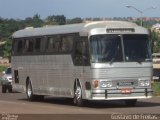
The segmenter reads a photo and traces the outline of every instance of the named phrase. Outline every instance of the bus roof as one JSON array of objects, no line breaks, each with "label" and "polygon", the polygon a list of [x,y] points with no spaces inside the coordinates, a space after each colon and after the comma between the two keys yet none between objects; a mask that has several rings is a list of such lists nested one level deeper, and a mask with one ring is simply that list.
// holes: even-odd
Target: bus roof
[{"label": "bus roof", "polygon": [[95,22],[92,22],[76,24],[60,25],[54,26],[46,26],[38,28],[35,28],[31,27],[20,30],[13,33],[12,37],[15,38],[30,37],[39,36],[48,35],[61,34],[74,33],[78,33],[83,36],[87,36],[89,31],[92,29],[97,28],[135,28],[133,29],[138,28],[138,31],[142,31],[140,32],[143,33],[147,34],[147,30],[142,27],[140,27],[134,23],[123,21],[99,21]]}]

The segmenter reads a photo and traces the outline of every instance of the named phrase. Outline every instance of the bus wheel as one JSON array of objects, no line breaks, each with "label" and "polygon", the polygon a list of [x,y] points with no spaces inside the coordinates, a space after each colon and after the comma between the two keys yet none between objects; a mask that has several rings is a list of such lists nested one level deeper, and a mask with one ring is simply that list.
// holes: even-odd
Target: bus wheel
[{"label": "bus wheel", "polygon": [[30,81],[28,81],[26,85],[26,91],[27,97],[29,101],[33,101],[34,99],[33,90],[32,89],[32,85]]},{"label": "bus wheel", "polygon": [[133,99],[131,100],[125,100],[125,104],[128,106],[135,106],[137,101],[137,99]]},{"label": "bus wheel", "polygon": [[74,89],[74,101],[73,99],[74,103],[75,104],[78,106],[83,106],[82,92],[82,91],[79,81],[76,81]]},{"label": "bus wheel", "polygon": [[7,91],[7,87],[4,85],[2,85],[2,93],[6,93]]},{"label": "bus wheel", "polygon": [[10,86],[12,85],[8,86],[8,92],[11,93],[12,93],[12,86]]}]

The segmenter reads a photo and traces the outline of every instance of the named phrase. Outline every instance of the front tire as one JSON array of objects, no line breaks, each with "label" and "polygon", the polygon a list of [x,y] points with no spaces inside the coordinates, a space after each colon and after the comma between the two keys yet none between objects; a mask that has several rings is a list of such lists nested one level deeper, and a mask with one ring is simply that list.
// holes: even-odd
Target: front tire
[{"label": "front tire", "polygon": [[30,81],[28,81],[26,85],[26,91],[27,97],[29,101],[37,101],[35,100],[39,101],[43,101],[44,100],[44,96],[42,95],[34,95],[33,92],[32,85]]},{"label": "front tire", "polygon": [[80,81],[76,81],[75,83],[74,90],[74,100],[73,100],[75,105],[79,106],[83,106],[84,104],[84,102],[82,98],[82,91],[81,86],[79,82]]},{"label": "front tire", "polygon": [[33,101],[35,99],[33,93],[32,85],[30,81],[28,81],[26,85],[26,94],[29,101]]}]

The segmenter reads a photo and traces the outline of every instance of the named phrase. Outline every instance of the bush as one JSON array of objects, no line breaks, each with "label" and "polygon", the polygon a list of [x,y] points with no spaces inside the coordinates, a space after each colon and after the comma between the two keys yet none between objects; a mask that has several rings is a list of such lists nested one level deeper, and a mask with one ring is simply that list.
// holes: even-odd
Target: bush
[{"label": "bush", "polygon": [[6,68],[7,70],[7,66],[0,66],[0,74],[2,74],[2,73]]},{"label": "bush", "polygon": [[153,95],[156,96],[160,96],[160,82],[154,82],[152,87],[153,91]]},{"label": "bush", "polygon": [[2,72],[8,67],[4,66],[0,66],[0,84],[1,86],[2,77],[3,73]]}]

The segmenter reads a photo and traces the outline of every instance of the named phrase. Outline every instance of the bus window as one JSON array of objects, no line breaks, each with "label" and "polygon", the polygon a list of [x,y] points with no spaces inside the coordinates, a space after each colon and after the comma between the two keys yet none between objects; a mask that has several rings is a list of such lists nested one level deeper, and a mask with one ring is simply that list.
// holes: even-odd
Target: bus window
[{"label": "bus window", "polygon": [[23,44],[22,40],[18,40],[18,46],[17,53],[21,53],[22,52]]},{"label": "bus window", "polygon": [[124,40],[123,39],[124,45],[125,57],[127,62],[132,61],[146,61],[147,59],[151,59],[150,49],[148,37],[147,35],[125,35],[123,36]]},{"label": "bus window", "polygon": [[29,44],[28,52],[33,52],[33,40],[32,42],[30,39]]},{"label": "bus window", "polygon": [[18,41],[17,40],[13,40],[12,47],[12,55],[15,55],[17,52],[18,45]]},{"label": "bus window", "polygon": [[60,37],[53,36],[55,37],[48,37],[47,46],[46,48],[47,52],[54,52],[54,53],[59,51],[60,39]]},{"label": "bus window", "polygon": [[73,42],[74,37],[70,36],[66,36],[62,37],[61,47],[61,51],[67,53],[71,51],[72,50]]},{"label": "bus window", "polygon": [[36,52],[40,52],[41,46],[41,38],[36,38],[35,41],[35,50]]},{"label": "bus window", "polygon": [[25,53],[32,52],[33,52],[33,40],[25,40],[25,46],[24,51]]},{"label": "bus window", "polygon": [[75,52],[74,61],[75,65],[79,66],[83,66],[84,64],[84,66],[89,65],[89,55],[87,43],[86,41],[77,41],[75,47]]},{"label": "bus window", "polygon": [[108,62],[112,63],[113,62],[122,62],[123,60],[122,50],[121,41],[119,35],[94,35],[96,36],[91,36],[91,59],[93,63],[102,62],[100,63]]}]

